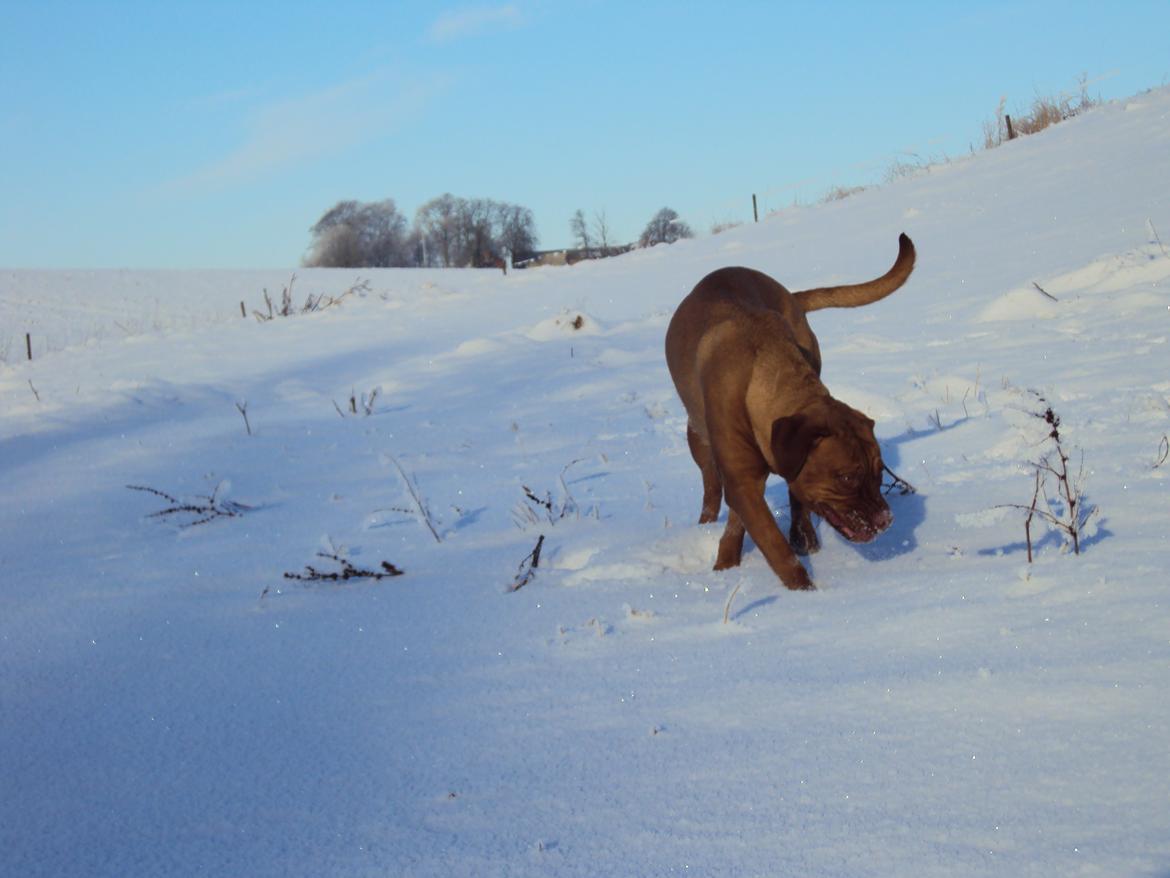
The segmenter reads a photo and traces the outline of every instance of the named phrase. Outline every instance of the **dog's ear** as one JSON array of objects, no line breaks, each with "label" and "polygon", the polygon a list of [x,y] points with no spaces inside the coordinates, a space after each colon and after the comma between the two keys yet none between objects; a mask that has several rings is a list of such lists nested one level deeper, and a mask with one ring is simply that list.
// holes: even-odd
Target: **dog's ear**
[{"label": "dog's ear", "polygon": [[777,471],[786,481],[791,482],[799,475],[812,448],[830,433],[824,422],[804,414],[797,414],[776,419],[772,425],[771,448]]}]

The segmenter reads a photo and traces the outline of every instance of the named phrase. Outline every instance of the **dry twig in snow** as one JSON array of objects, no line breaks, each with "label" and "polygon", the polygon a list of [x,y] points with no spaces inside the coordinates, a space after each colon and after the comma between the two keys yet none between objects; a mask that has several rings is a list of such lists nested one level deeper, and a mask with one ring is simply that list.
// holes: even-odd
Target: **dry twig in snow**
[{"label": "dry twig in snow", "polygon": [[403,575],[404,571],[387,561],[382,561],[378,570],[361,569],[354,566],[349,560],[338,555],[319,551],[317,556],[337,562],[341,567],[340,571],[327,572],[319,570],[311,565],[306,565],[304,573],[285,572],[283,576],[287,579],[306,581],[348,581],[352,579],[371,579],[378,580]]},{"label": "dry twig in snow", "polygon": [[152,494],[168,502],[170,506],[150,514],[148,518],[161,518],[179,515],[193,515],[194,520],[181,524],[180,527],[194,527],[221,517],[238,517],[251,510],[253,507],[227,500],[220,499],[218,495],[223,485],[222,481],[211,495],[202,495],[189,502],[184,502],[167,493],[151,487],[135,485],[126,485],[128,489]]},{"label": "dry twig in snow", "polygon": [[441,544],[442,540],[433,522],[429,509],[418,491],[417,487],[394,456],[387,453],[384,457],[394,465],[404,482],[417,509],[418,516],[433,536],[437,543]]},{"label": "dry twig in snow", "polygon": [[519,566],[518,572],[513,582],[508,588],[508,592],[515,592],[529,583],[535,576],[535,572],[538,567],[545,536],[540,534],[534,548],[522,561]]}]

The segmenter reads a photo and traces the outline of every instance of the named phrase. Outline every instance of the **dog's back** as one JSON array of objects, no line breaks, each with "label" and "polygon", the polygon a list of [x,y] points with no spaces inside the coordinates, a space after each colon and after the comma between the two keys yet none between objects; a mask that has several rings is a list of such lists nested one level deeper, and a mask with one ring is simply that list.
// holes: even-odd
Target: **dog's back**
[{"label": "dog's back", "polygon": [[759,271],[742,267],[729,267],[707,274],[678,307],[666,333],[666,357],[668,368],[681,398],[697,426],[704,423],[700,374],[707,360],[716,356],[721,386],[730,393],[732,386],[746,383],[750,375],[737,375],[737,363],[747,366],[754,360],[749,351],[758,347],[758,340],[773,345],[788,343],[796,347],[813,372],[819,376],[821,364],[819,346],[803,311],[797,305],[794,295],[773,279]]},{"label": "dog's back", "polygon": [[903,286],[913,270],[916,258],[915,247],[907,235],[899,236],[899,253],[892,267],[882,276],[864,283],[812,289],[793,293],[764,273],[746,267],[731,267],[716,270],[703,278],[675,310],[666,335],[666,356],[669,370],[686,403],[685,386],[693,381],[700,340],[707,330],[725,321],[730,321],[750,335],[760,332],[779,342],[787,340],[797,347],[812,370],[820,376],[821,360],[819,346],[805,315],[810,311],[836,307],[857,307],[878,301]]}]

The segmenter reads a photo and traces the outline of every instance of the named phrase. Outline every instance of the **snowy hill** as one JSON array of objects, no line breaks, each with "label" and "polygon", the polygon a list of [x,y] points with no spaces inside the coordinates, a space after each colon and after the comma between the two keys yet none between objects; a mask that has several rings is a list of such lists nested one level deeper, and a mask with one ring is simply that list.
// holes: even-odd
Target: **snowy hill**
[{"label": "snowy hill", "polygon": [[[756,225],[596,263],[519,272],[305,271],[294,295],[340,294],[361,277],[368,287],[321,312],[259,322],[239,316],[288,282],[290,272],[0,272],[0,753],[0,873],[13,876],[376,875],[1156,876],[1170,867],[1170,600],[1167,596],[1170,394],[1170,89],[1107,105],[1042,133],[837,203],[786,210]],[[808,563],[818,592],[784,591],[753,547],[736,571],[711,572],[720,525],[697,525],[701,488],[661,349],[671,309],[708,270],[735,263],[764,270],[792,289],[869,279],[890,266],[901,230],[916,241],[919,265],[905,288],[867,309],[814,313],[830,390],[875,418],[885,461],[919,493],[891,496],[895,526],[870,546],[849,545],[820,524],[824,550]],[[1047,449],[1038,395],[1062,418],[1061,433],[1095,513],[1076,557],[1057,533],[1035,526],[1035,563],[1026,562],[1022,511],[1032,496],[1032,465]],[[282,574],[340,570],[342,561],[360,571],[405,570],[383,580],[296,580]],[[508,591],[542,535],[540,565],[523,589]],[[785,526],[788,494],[774,479],[767,496]],[[153,516],[175,504],[204,510]]]}]

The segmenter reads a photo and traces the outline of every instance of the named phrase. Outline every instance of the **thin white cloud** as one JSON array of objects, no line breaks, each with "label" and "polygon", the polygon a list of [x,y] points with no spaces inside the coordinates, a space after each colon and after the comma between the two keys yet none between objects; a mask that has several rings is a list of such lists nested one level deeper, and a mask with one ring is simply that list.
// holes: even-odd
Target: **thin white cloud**
[{"label": "thin white cloud", "polygon": [[257,99],[262,96],[263,90],[255,85],[243,88],[226,90],[221,92],[213,93],[191,97],[183,104],[186,108],[195,110],[214,109],[236,105]]},{"label": "thin white cloud", "polygon": [[383,73],[356,79],[303,95],[270,103],[254,111],[246,123],[243,141],[228,154],[163,187],[170,191],[236,184],[343,151],[351,147],[389,135],[401,122],[416,112],[446,85],[442,76],[420,81],[395,81]]},{"label": "thin white cloud", "polygon": [[473,36],[488,30],[501,27],[510,28],[518,27],[522,22],[522,16],[517,6],[512,3],[500,6],[488,7],[468,7],[443,13],[432,25],[429,31],[430,38],[436,42],[448,42]]}]

